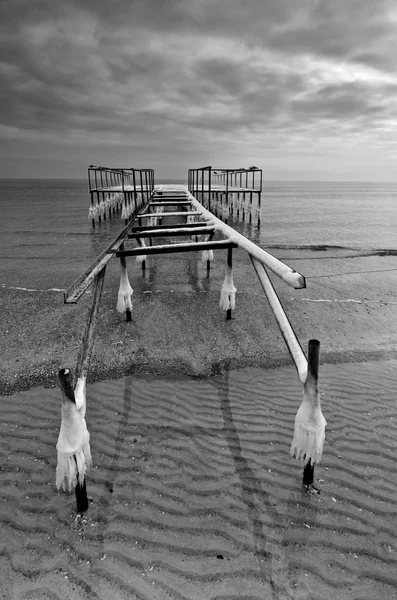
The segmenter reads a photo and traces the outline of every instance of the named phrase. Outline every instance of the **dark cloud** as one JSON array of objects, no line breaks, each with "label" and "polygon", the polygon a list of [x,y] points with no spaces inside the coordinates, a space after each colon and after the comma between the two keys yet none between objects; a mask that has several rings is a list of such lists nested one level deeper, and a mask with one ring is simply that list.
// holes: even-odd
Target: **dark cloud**
[{"label": "dark cloud", "polygon": [[67,156],[76,141],[96,154],[98,142],[104,154],[129,145],[164,165],[159,149],[168,148],[167,165],[196,157],[211,163],[209,154],[223,154],[240,165],[246,160],[257,163],[263,152],[299,151],[303,154],[322,144],[325,153],[330,150],[341,130],[351,132],[358,144],[363,131],[371,132],[373,145],[380,144],[385,152],[384,131],[395,132],[397,121],[397,79],[394,62],[397,51],[397,11],[394,0],[377,0],[376,5],[370,0],[250,0],[244,3],[239,0],[94,0],[47,1],[4,0],[0,4],[0,135],[3,139],[3,158],[12,141],[13,157],[17,147],[35,140],[47,157],[51,147]]}]

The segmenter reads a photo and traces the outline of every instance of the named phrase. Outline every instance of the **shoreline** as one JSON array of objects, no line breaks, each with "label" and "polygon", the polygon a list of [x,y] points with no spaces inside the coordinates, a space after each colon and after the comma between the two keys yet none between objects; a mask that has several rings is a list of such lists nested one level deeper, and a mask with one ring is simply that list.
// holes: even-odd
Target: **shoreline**
[{"label": "shoreline", "polygon": [[[91,365],[87,385],[122,379],[131,375],[144,375],[167,379],[175,379],[188,377],[202,380],[206,380],[222,374],[226,371],[238,371],[249,368],[255,368],[269,371],[285,367],[294,367],[293,361],[288,357],[280,357],[274,360],[254,358],[243,361],[224,360],[212,364],[208,370],[198,373],[189,368],[189,364],[184,365],[174,362],[160,364],[150,367],[146,364],[133,363],[128,367],[106,367],[102,364]],[[0,379],[0,396],[10,396],[38,388],[53,389],[58,387],[58,371],[62,366],[53,370],[46,365],[42,365],[40,374],[34,371],[22,375],[14,374],[18,379],[15,384],[10,380]],[[351,364],[371,362],[386,362],[397,358],[397,351],[372,350],[366,353],[362,352],[345,354],[341,352],[338,356],[334,353],[323,355],[320,361],[320,368],[324,365]],[[321,369],[320,371],[320,388],[321,386]]]},{"label": "shoreline", "polygon": [[[134,373],[161,376],[186,376],[205,379],[229,369],[237,370],[249,367],[268,369],[294,365],[266,301],[262,296],[249,293],[237,295],[237,305],[233,320],[226,322],[224,314],[218,307],[218,292],[191,294],[163,292],[158,294],[134,293],[133,321],[127,324],[115,309],[115,294],[106,290],[101,305],[88,379],[88,383],[121,378]],[[0,395],[10,395],[36,387],[58,387],[58,369],[68,367],[74,371],[89,303],[89,293],[78,305],[64,306],[59,295],[52,293],[26,296],[22,291],[11,290],[3,293],[0,304],[6,326],[0,344],[0,354],[3,358],[0,379]],[[309,339],[319,339],[321,344],[320,364],[361,362],[389,360],[397,357],[397,337],[389,323],[396,322],[396,306],[392,304],[366,304],[310,302],[309,317],[297,301],[283,298],[283,304],[305,353]]]},{"label": "shoreline", "polygon": [[[207,378],[224,370],[257,367],[269,369],[293,364],[270,307],[245,252],[237,249],[234,254],[234,279],[237,290],[236,307],[231,321],[226,321],[224,312],[219,307],[219,296],[225,273],[224,253],[220,252],[212,263],[209,278],[205,266],[195,252],[183,256],[167,255],[148,261],[146,272],[142,273],[140,265],[132,260],[128,262],[130,282],[134,290],[132,321],[128,323],[116,309],[119,280],[119,263],[113,260],[108,264],[88,379],[89,383],[119,378],[134,373]],[[342,250],[329,256],[326,249],[317,251],[314,259],[312,250],[302,250],[298,258],[293,250],[285,257],[286,263],[306,276],[307,288],[296,290],[271,277],[280,300],[305,353],[309,339],[318,339],[321,343],[320,364],[387,360],[397,356],[397,298],[395,290],[395,256],[349,256]],[[53,387],[58,385],[57,370],[66,367],[74,369],[91,300],[91,290],[87,291],[77,304],[64,305],[62,291],[42,291],[38,293],[3,287],[0,298],[3,332],[0,341],[1,370],[0,379],[0,395],[9,395],[34,387]],[[346,271],[335,278],[335,271],[342,268]],[[371,272],[371,279],[361,273]]]},{"label": "shoreline", "polygon": [[[288,355],[269,358],[253,357],[242,360],[225,359],[214,362],[198,373],[188,362],[184,364],[179,361],[165,361],[150,365],[144,362],[134,362],[129,365],[118,366],[116,365],[106,366],[99,361],[92,360],[87,385],[121,379],[131,375],[150,376],[167,379],[191,378],[205,380],[221,375],[226,371],[237,371],[249,368],[255,368],[269,371],[285,367],[295,368],[293,361]],[[74,372],[74,367],[70,365],[61,365],[57,366],[43,364],[37,366],[34,370],[23,373],[14,373],[15,383],[10,379],[0,378],[0,396],[11,396],[37,388],[53,389],[58,387],[58,371],[66,366]],[[397,350],[373,350],[366,352],[359,351],[353,352],[323,353],[320,360],[320,387],[321,385],[321,366],[370,362],[386,362],[397,358]]]}]

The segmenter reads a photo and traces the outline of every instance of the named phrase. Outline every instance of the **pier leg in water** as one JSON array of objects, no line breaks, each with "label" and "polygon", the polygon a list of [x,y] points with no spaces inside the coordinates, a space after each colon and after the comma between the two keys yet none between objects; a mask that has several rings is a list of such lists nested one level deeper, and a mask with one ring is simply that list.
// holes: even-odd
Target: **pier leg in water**
[{"label": "pier leg in water", "polygon": [[75,390],[73,390],[71,373],[70,369],[60,369],[59,374],[59,381],[62,392],[62,421],[57,446],[58,457],[56,471],[56,488],[71,491],[74,485],[75,491],[77,512],[82,513],[88,509],[88,501],[85,476],[87,468],[91,466],[91,455],[89,443],[89,435],[85,421],[86,404],[85,399],[85,378],[78,379]]},{"label": "pier leg in water", "polygon": [[95,276],[92,302],[88,315],[81,345],[78,356],[76,368],[76,383],[73,391],[71,369],[62,369],[59,373],[59,380],[62,392],[62,417],[61,428],[57,444],[58,458],[56,473],[56,483],[58,490],[61,488],[71,490],[74,485],[78,512],[84,512],[88,507],[88,503],[85,477],[87,468],[91,465],[91,455],[89,443],[89,434],[85,423],[86,403],[86,383],[93,346],[94,333],[98,317],[99,306],[102,293],[106,266]]},{"label": "pier leg in water", "polygon": [[303,483],[307,488],[313,484],[314,480],[314,464],[313,466],[310,459],[307,464],[304,466],[303,475]]},{"label": "pier leg in water", "polygon": [[[78,513],[86,512],[88,509],[88,499],[86,485],[86,477],[82,478],[82,482],[81,484],[79,474],[77,471],[77,482],[75,487],[76,507]],[[77,467],[77,460],[74,455],[74,459]]]},{"label": "pier leg in water", "polygon": [[232,311],[235,307],[235,301],[236,289],[234,286],[233,278],[232,261],[232,248],[228,248],[227,263],[227,270],[225,278],[222,286],[220,302],[219,306],[224,310],[226,310],[226,320],[231,320],[232,315]]},{"label": "pier leg in water", "polygon": [[[119,291],[118,296],[117,311],[123,313],[125,310],[126,314],[126,321],[131,323],[132,317],[132,304],[131,300],[133,291],[129,283],[125,256],[120,256],[121,272],[121,278]],[[120,244],[120,251],[124,250],[124,244]]]},{"label": "pier leg in water", "polygon": [[303,473],[303,485],[310,491],[318,492],[318,489],[313,486],[314,476],[314,464],[320,462],[322,454],[325,437],[325,431],[326,421],[322,413],[318,384],[320,342],[317,340],[310,340],[308,348],[308,372],[306,382],[304,383],[303,398],[301,405],[296,416],[293,442],[291,446],[291,455],[303,461],[304,468]]},{"label": "pier leg in water", "polygon": [[[142,276],[145,277],[146,269],[146,255],[139,255],[136,257],[136,261],[141,263],[142,272]],[[145,247],[146,245],[143,239],[139,238],[137,238],[138,245],[141,247]],[[140,222],[142,221],[140,218]]]}]

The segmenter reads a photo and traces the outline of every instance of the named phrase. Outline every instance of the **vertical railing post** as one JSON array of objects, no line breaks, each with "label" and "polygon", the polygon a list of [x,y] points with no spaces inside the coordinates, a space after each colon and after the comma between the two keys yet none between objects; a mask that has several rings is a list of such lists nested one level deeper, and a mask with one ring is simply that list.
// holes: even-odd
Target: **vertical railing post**
[{"label": "vertical railing post", "polygon": [[[211,188],[212,172],[212,168],[210,165],[209,170],[209,177],[208,196],[208,210],[211,211]],[[208,265],[207,266],[208,268]]]}]

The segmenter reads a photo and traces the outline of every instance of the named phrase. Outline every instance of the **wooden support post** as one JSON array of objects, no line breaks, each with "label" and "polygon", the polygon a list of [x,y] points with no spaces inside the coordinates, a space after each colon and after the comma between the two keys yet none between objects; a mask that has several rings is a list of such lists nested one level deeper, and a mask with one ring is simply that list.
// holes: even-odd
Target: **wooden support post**
[{"label": "wooden support post", "polygon": [[[90,192],[91,201],[91,205],[92,211],[94,208],[94,203],[93,192]],[[92,226],[95,230],[95,218],[93,215],[92,220]]]},{"label": "wooden support post", "polygon": [[[228,268],[232,269],[233,263],[232,264],[233,249],[231,246],[229,249],[228,247],[227,260],[227,264]],[[226,320],[231,320],[232,318],[232,310],[230,307],[226,312]]]},{"label": "wooden support post", "polygon": [[[77,478],[77,483],[75,487],[76,507],[77,512],[80,513],[84,512],[88,510],[88,499],[86,485],[86,478],[84,477],[83,481],[80,481],[78,472],[76,455],[73,457],[76,464]],[[66,401],[69,401],[75,404],[75,397],[72,382],[71,372],[70,369],[61,369],[58,374],[60,386],[64,397]]]},{"label": "wooden support post", "polygon": [[[320,355],[320,342],[314,339],[310,339],[308,345],[308,372],[307,379],[309,384],[314,386],[317,393],[318,387],[319,357]],[[314,479],[314,464],[309,460],[305,466],[303,472],[303,484],[307,487],[312,486]]]},{"label": "wooden support post", "polygon": [[[121,255],[120,258],[120,263],[122,268],[126,269],[127,267],[126,263],[126,259],[125,255]],[[131,311],[128,307],[126,310],[126,320],[127,322],[131,322],[132,320],[132,316]],[[123,242],[120,247],[120,250],[124,251],[123,250],[125,249],[124,244]]]},{"label": "wooden support post", "polygon": [[258,216],[257,227],[260,228],[261,222],[261,192],[259,192],[258,195]]},{"label": "wooden support post", "polygon": [[[88,511],[88,500],[86,484],[86,476],[81,483],[80,481],[79,474],[77,474],[77,483],[75,487],[76,507],[77,513],[82,513]],[[77,469],[77,460],[75,456],[74,458],[76,465]]]}]

